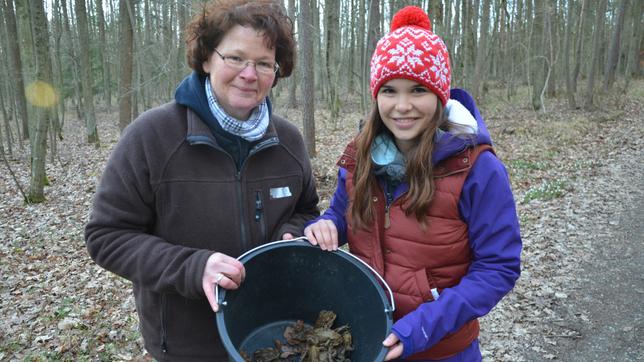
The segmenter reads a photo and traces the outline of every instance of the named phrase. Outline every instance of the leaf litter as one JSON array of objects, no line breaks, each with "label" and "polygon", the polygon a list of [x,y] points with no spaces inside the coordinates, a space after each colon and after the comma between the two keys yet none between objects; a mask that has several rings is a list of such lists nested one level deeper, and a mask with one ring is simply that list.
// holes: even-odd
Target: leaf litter
[{"label": "leaf litter", "polygon": [[[642,100],[616,94],[606,105],[614,105],[591,113],[579,110],[569,111],[563,100],[554,100],[547,115],[509,104],[482,109],[498,155],[508,167],[521,224],[524,247],[522,255],[522,275],[514,289],[481,322],[481,349],[485,361],[516,361],[557,359],[553,349],[562,340],[580,338],[582,329],[593,322],[585,312],[568,305],[579,263],[591,259],[593,238],[609,237],[617,214],[629,200],[628,191],[637,192],[636,185],[625,181],[624,174],[634,160],[643,160]],[[103,112],[97,115],[101,147],[84,144],[83,123],[75,119],[67,120],[55,163],[47,162],[46,170],[51,184],[45,191],[47,202],[35,205],[24,204],[4,163],[0,168],[0,271],[3,277],[0,283],[0,361],[45,360],[149,360],[138,332],[138,324],[130,282],[104,270],[92,262],[85,249],[83,228],[88,218],[92,195],[107,158],[119,135],[114,115]],[[335,185],[337,170],[335,163],[346,144],[357,130],[360,113],[344,113],[339,120],[331,120],[324,109],[316,112],[318,153],[312,160],[323,209],[327,207]],[[535,198],[522,203],[530,188],[552,180],[565,180],[567,185],[561,195],[552,199]],[[21,150],[17,145],[8,161],[23,187],[29,184],[29,153],[26,144]],[[300,110],[281,109],[276,101],[276,113],[286,116],[301,129]]]}]

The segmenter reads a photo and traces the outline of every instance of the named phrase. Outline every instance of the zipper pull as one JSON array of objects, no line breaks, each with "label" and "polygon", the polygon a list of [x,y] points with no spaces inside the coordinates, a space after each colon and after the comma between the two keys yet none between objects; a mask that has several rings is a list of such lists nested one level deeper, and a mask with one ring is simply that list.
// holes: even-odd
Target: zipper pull
[{"label": "zipper pull", "polygon": [[385,209],[385,215],[384,228],[388,230],[391,224],[390,219],[390,209],[391,208],[387,207]]},{"label": "zipper pull", "polygon": [[256,200],[255,204],[256,208],[255,217],[255,221],[259,221],[261,219],[261,215],[263,207],[263,205],[261,199],[261,195],[259,191],[257,192],[256,193]]}]

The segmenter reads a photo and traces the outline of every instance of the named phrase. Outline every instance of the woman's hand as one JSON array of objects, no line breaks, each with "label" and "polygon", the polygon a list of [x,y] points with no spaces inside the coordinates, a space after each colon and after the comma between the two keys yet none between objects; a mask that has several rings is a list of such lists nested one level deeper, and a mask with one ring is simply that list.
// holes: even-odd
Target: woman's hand
[{"label": "woman's hand", "polygon": [[383,342],[384,346],[390,348],[383,361],[387,361],[398,358],[403,354],[403,350],[404,346],[403,345],[395,334],[391,333]]},{"label": "woman's hand", "polygon": [[305,228],[304,233],[307,238],[312,245],[319,245],[322,250],[338,250],[338,235],[336,226],[331,220],[321,219]]},{"label": "woman's hand", "polygon": [[219,308],[215,296],[214,289],[216,284],[225,289],[237,289],[243,281],[245,277],[245,269],[242,263],[236,259],[221,253],[214,253],[208,258],[202,280],[202,286],[205,294],[213,311],[217,312]]}]

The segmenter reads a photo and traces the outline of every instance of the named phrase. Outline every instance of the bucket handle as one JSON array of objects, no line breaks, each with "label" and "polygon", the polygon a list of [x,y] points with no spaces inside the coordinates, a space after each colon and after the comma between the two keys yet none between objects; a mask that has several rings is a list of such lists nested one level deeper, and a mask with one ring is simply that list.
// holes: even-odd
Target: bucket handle
[{"label": "bucket handle", "polygon": [[[385,313],[393,313],[395,310],[395,304],[392,290],[381,275],[374,269],[368,264],[361,259],[357,257],[352,254],[341,249],[337,249],[338,252],[341,252],[350,257],[356,260],[366,267],[376,276],[377,276],[382,283],[386,288],[389,294],[390,298],[391,308],[385,308]],[[238,257],[237,260],[241,260],[243,258],[247,255],[265,247],[282,243],[291,242],[300,240],[308,243],[310,241],[305,237],[304,236],[300,237],[286,240],[281,240],[275,241],[261,245],[247,251]],[[219,285],[215,283],[215,299],[220,305],[224,306],[228,305],[226,301],[219,301]]]}]

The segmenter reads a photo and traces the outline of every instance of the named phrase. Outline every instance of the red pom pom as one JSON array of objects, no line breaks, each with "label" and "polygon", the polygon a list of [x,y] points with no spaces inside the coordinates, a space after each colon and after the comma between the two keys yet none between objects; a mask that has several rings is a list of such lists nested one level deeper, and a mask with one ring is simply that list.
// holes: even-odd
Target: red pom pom
[{"label": "red pom pom", "polygon": [[392,20],[391,27],[391,32],[401,27],[408,26],[415,26],[423,28],[431,31],[431,24],[430,20],[428,16],[421,8],[414,6],[407,6],[402,9],[395,14]]}]

